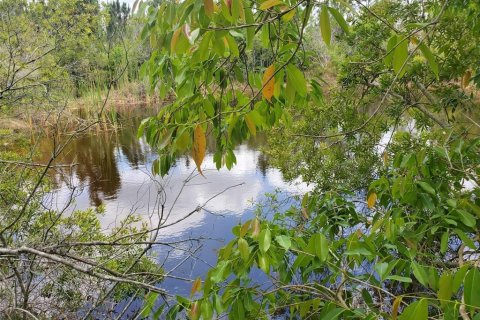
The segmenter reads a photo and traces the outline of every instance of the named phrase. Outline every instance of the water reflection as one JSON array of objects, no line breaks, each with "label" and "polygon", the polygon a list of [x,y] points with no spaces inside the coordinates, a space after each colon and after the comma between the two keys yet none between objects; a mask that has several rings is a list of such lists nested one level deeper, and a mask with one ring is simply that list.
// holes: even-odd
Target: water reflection
[{"label": "water reflection", "polygon": [[[230,171],[224,168],[216,171],[211,148],[207,153],[204,162],[205,179],[198,175],[191,177],[196,168],[190,156],[179,157],[168,176],[162,179],[151,175],[151,163],[157,156],[142,139],[137,138],[135,124],[119,130],[91,132],[72,141],[57,162],[65,164],[76,163],[76,167],[55,172],[56,189],[44,201],[54,209],[61,210],[70,200],[74,189],[74,202],[67,211],[104,205],[106,214],[101,217],[102,226],[110,229],[131,213],[139,214],[152,225],[156,225],[159,217],[156,213],[160,202],[164,200],[167,215],[165,224],[173,224],[159,234],[159,240],[176,240],[194,237],[203,239],[200,250],[189,258],[184,256],[192,254],[182,250],[160,247],[154,249],[161,264],[167,269],[175,267],[175,274],[187,278],[203,276],[206,271],[216,261],[216,249],[223,245],[231,236],[231,227],[253,215],[253,203],[262,199],[265,193],[281,189],[285,194],[302,193],[308,188],[302,183],[286,184],[279,170],[269,167],[267,158],[259,150],[265,142],[264,137],[260,136],[236,148],[237,165]],[[168,279],[162,285],[173,293],[187,294],[192,284]],[[41,143],[43,162],[47,161],[53,144],[46,140]],[[173,222],[180,220],[197,207],[206,204],[203,209],[174,225]],[[176,267],[181,262],[182,266]]]}]

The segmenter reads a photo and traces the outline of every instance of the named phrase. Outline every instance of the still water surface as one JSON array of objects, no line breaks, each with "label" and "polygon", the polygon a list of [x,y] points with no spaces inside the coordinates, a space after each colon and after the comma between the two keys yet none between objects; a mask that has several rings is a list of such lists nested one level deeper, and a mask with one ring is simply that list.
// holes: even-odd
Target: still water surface
[{"label": "still water surface", "polygon": [[[169,214],[166,224],[180,220],[197,207],[206,204],[203,209],[180,222],[162,230],[157,241],[174,242],[192,238],[202,238],[200,242],[186,242],[176,244],[174,248],[163,246],[155,246],[153,250],[157,260],[173,278],[168,278],[159,285],[174,294],[188,295],[191,287],[191,283],[177,278],[193,279],[205,276],[207,271],[216,261],[217,250],[232,238],[231,229],[240,222],[248,220],[254,215],[255,203],[263,201],[266,193],[279,191],[282,198],[308,191],[308,186],[300,182],[286,183],[278,169],[270,167],[266,158],[259,149],[265,142],[261,136],[238,147],[236,151],[237,164],[230,172],[226,169],[215,170],[212,153],[208,152],[204,162],[204,170],[205,178],[196,174],[194,161],[188,156],[180,157],[166,178],[153,177],[151,173],[151,163],[157,156],[142,139],[138,139],[136,135],[137,125],[133,124],[114,131],[91,132],[72,141],[64,152],[58,163],[77,163],[72,169],[57,171],[55,175],[56,189],[45,197],[45,205],[54,209],[61,210],[69,203],[68,211],[85,209],[92,207],[104,206],[106,212],[101,218],[102,225],[106,230],[114,227],[122,219],[133,213],[139,215],[152,225],[157,225],[159,204],[165,200],[165,213]],[[48,157],[51,146],[47,140],[42,144],[43,154]]]}]

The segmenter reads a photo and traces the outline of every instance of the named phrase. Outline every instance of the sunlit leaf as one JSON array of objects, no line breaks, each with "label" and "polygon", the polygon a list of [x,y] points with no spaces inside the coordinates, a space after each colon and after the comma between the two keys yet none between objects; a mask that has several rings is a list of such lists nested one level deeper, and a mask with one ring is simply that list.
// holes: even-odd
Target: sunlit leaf
[{"label": "sunlit leaf", "polygon": [[268,0],[264,2],[259,6],[260,11],[261,10],[266,10],[274,6],[278,5],[282,3],[282,1],[278,0]]},{"label": "sunlit leaf", "polygon": [[289,236],[284,235],[280,235],[275,237],[276,242],[285,249],[287,250],[290,249],[291,245],[291,240]]},{"label": "sunlit leaf", "polygon": [[260,251],[264,253],[267,252],[270,247],[271,243],[271,232],[269,229],[265,229],[260,232],[258,240],[259,242],[259,247]]},{"label": "sunlit leaf", "polygon": [[399,79],[400,78],[405,74],[406,70],[406,65],[409,53],[408,52],[408,41],[405,39],[403,39],[398,42],[397,41],[397,46],[394,51],[393,56],[392,63],[394,71],[397,75]]},{"label": "sunlit leaf", "polygon": [[267,274],[269,273],[270,265],[268,259],[263,255],[259,255],[258,259],[258,263],[259,267],[263,272]]},{"label": "sunlit leaf", "polygon": [[397,43],[397,35],[394,35],[390,37],[387,43],[387,47],[386,49],[387,53],[384,59],[384,62],[387,67],[391,67],[393,58],[394,50]]},{"label": "sunlit leaf", "polygon": [[249,246],[247,241],[243,238],[239,238],[237,243],[241,258],[245,261],[247,261],[249,257]]},{"label": "sunlit leaf", "polygon": [[[296,13],[296,10],[291,10],[289,11],[283,15],[282,14],[282,19],[284,22],[288,22],[288,21],[292,20]],[[288,7],[284,7],[286,8],[287,11],[288,9]]]}]

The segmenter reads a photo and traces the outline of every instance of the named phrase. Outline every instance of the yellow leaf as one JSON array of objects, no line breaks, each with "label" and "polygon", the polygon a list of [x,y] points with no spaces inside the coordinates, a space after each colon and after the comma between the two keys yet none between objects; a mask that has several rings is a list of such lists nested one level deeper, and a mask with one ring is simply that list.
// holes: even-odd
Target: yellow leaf
[{"label": "yellow leaf", "polygon": [[205,133],[201,125],[197,124],[194,131],[194,136],[193,145],[192,156],[194,160],[197,167],[197,169],[202,176],[203,176],[202,169],[201,171],[201,166],[205,156],[206,150],[206,138]]},{"label": "yellow leaf", "polygon": [[214,11],[214,5],[213,0],[204,0],[204,6],[205,14],[209,17],[211,17],[213,15]]},{"label": "yellow leaf", "polygon": [[[282,20],[285,22],[292,20],[296,13],[296,11],[294,10],[290,10],[290,11],[286,13],[282,16]],[[289,9],[289,7],[285,7],[281,9],[284,11]]]},{"label": "yellow leaf", "polygon": [[269,101],[271,101],[271,99],[274,93],[275,80],[274,77],[275,71],[275,67],[272,63],[266,70],[264,74],[262,83],[263,87],[262,92],[264,97]]},{"label": "yellow leaf", "polygon": [[256,135],[256,127],[250,115],[248,114],[246,115],[245,116],[245,121],[248,128],[251,134],[255,137]]},{"label": "yellow leaf", "polygon": [[171,51],[172,53],[175,52],[175,49],[181,33],[182,31],[182,27],[179,27],[174,33],[172,37],[171,44]]},{"label": "yellow leaf", "polygon": [[402,300],[402,296],[397,296],[399,297],[396,297],[393,303],[392,310],[392,319],[395,320],[397,319],[398,311],[400,304]]},{"label": "yellow leaf", "polygon": [[197,292],[200,290],[201,286],[201,279],[199,278],[197,278],[194,282],[191,289],[190,296],[192,296]]},{"label": "yellow leaf", "polygon": [[373,208],[377,199],[377,194],[374,192],[373,192],[368,196],[367,201],[368,208]]},{"label": "yellow leaf", "polygon": [[272,7],[282,3],[282,1],[278,0],[268,0],[266,1],[260,5],[259,9],[262,10],[266,10]]},{"label": "yellow leaf", "polygon": [[464,88],[468,87],[469,83],[471,79],[471,71],[469,70],[467,70],[464,75],[462,79],[462,87]]}]

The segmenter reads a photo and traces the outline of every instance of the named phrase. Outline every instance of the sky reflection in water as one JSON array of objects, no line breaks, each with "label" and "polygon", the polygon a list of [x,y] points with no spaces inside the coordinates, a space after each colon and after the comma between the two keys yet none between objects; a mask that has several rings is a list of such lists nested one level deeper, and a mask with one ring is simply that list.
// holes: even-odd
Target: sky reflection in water
[{"label": "sky reflection in water", "polygon": [[[203,277],[208,269],[216,260],[216,250],[232,238],[231,233],[232,228],[241,221],[245,221],[253,216],[254,203],[262,200],[265,193],[273,192],[278,189],[285,195],[301,193],[309,189],[304,183],[286,183],[278,169],[269,167],[265,157],[258,149],[263,143],[261,137],[238,147],[236,151],[237,164],[230,172],[226,169],[216,170],[213,161],[213,155],[209,152],[204,161],[204,171],[206,178],[197,175],[187,183],[180,193],[185,180],[195,169],[194,163],[189,156],[181,157],[168,175],[163,179],[151,175],[151,163],[157,157],[146,144],[143,139],[137,139],[135,128],[127,128],[117,131],[92,133],[81,137],[71,143],[58,162],[65,163],[78,163],[72,171],[66,170],[57,173],[55,179],[59,187],[45,198],[46,205],[58,210],[62,209],[71,197],[73,188],[74,202],[68,210],[84,209],[94,206],[105,205],[106,212],[101,218],[102,227],[110,228],[133,211],[154,225],[158,220],[156,213],[163,189],[166,196],[166,212],[171,212],[167,224],[178,220],[213,197],[203,210],[195,213],[181,222],[160,231],[159,241],[175,241],[190,238],[209,238],[197,244],[186,243],[175,250],[162,246],[153,247],[159,262],[163,264],[166,270],[176,269],[171,274],[179,277],[190,278]],[[188,295],[191,284],[181,280],[167,279],[161,285],[173,294]],[[46,141],[42,146],[45,157],[49,155],[49,145]],[[196,258],[185,259],[192,254],[194,250]],[[221,195],[214,196],[225,190]]]}]

